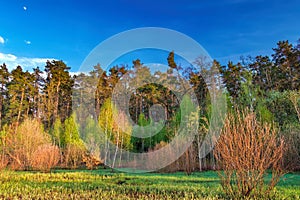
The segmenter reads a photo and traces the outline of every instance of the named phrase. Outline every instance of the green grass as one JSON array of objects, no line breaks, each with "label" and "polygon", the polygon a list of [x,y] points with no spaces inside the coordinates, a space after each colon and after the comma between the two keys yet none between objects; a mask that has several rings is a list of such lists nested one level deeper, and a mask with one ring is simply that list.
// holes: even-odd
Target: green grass
[{"label": "green grass", "polygon": [[[4,171],[0,172],[0,199],[226,199],[222,191],[217,173],[212,171],[193,173],[190,177],[181,172],[167,174],[153,173],[128,174],[122,173],[113,173],[109,170],[100,169],[91,171],[85,170],[78,170],[74,171],[66,170],[60,170],[50,173],[28,172],[22,172]],[[300,199],[300,173],[291,173],[285,175],[276,188],[276,198],[281,199]]]}]

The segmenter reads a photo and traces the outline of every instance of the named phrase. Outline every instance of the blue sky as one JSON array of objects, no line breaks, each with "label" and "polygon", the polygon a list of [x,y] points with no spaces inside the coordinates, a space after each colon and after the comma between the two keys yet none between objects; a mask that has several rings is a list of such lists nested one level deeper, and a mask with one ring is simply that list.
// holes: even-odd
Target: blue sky
[{"label": "blue sky", "polygon": [[93,1],[89,0],[82,1],[76,0],[11,0],[1,2],[0,23],[0,63],[6,62],[11,70],[15,64],[20,64],[26,69],[38,66],[42,67],[47,59],[57,59],[65,61],[75,72],[92,49],[104,40],[120,32],[139,27],[162,27],[172,29],[183,33],[193,38],[204,47],[211,57],[225,63],[229,60],[237,61],[241,55],[270,55],[278,40],[288,40],[294,44],[300,37],[300,27],[299,23],[300,15],[300,0],[275,0],[271,1],[255,0],[229,0],[221,1],[199,0],[175,0],[171,1],[165,0],[119,0],[111,1],[97,0]]}]

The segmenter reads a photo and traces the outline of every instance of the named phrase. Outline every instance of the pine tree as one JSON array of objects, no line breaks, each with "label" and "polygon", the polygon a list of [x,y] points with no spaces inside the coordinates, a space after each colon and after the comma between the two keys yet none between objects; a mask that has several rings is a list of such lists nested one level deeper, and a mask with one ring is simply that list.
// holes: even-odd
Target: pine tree
[{"label": "pine tree", "polygon": [[45,81],[45,86],[43,90],[44,96],[45,117],[46,125],[49,128],[58,116],[63,121],[70,116],[72,109],[72,88],[74,84],[74,81],[69,74],[69,67],[62,61],[58,61],[52,60],[54,61],[47,61],[45,68],[45,70],[47,77]]},{"label": "pine tree", "polygon": [[299,50],[287,41],[279,41],[277,44],[277,48],[273,48],[274,54],[272,55],[276,70],[276,77],[277,81],[276,82],[277,86],[280,91],[289,90],[297,90],[300,86],[300,80],[299,82],[300,76],[300,71]]},{"label": "pine tree", "polygon": [[33,74],[34,78],[33,87],[33,114],[34,118],[38,118],[41,119],[42,117],[43,112],[42,105],[42,93],[41,95],[42,88],[44,85],[45,81],[42,75],[43,73],[39,68],[38,66],[37,68],[33,68]]},{"label": "pine tree", "polygon": [[226,87],[227,91],[228,91],[230,96],[233,98],[233,102],[235,102],[239,94],[241,88],[241,84],[243,79],[243,67],[240,63],[236,64],[232,64],[234,63],[230,61],[227,66],[221,66],[220,68],[220,72]]},{"label": "pine tree", "polygon": [[15,122],[18,124],[26,117],[28,117],[31,112],[31,106],[33,94],[33,83],[34,79],[33,75],[28,72],[27,70],[25,73],[19,65],[16,69],[12,70],[11,75],[11,80],[8,85],[9,103],[9,108],[8,115],[9,119],[11,122]]},{"label": "pine tree", "polygon": [[174,60],[174,51],[172,51],[171,53],[170,51],[168,58],[167,57],[169,67],[173,68],[171,69],[176,69],[177,67],[177,65]]},{"label": "pine tree", "polygon": [[3,119],[5,118],[7,106],[8,106],[7,103],[5,103],[8,99],[7,86],[9,79],[9,73],[7,68],[5,64],[1,65],[0,66],[0,130],[2,127],[3,123]]}]

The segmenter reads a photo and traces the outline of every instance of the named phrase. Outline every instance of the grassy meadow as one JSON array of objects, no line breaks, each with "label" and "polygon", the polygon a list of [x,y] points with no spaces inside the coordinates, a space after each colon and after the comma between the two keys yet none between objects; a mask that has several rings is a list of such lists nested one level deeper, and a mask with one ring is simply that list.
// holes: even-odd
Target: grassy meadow
[{"label": "grassy meadow", "polygon": [[[217,172],[211,171],[194,173],[188,177],[184,172],[170,173],[147,173],[133,174],[114,172],[108,169],[100,169],[96,170],[56,170],[51,173],[32,172],[20,171],[0,171],[0,199],[227,199],[222,190]],[[300,172],[286,174],[280,181],[271,197],[273,199],[300,199]]]}]

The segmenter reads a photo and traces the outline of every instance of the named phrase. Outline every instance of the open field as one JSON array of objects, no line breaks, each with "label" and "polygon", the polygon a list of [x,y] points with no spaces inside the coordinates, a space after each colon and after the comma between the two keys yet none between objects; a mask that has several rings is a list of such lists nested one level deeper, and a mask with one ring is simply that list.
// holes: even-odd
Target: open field
[{"label": "open field", "polygon": [[[66,170],[58,170],[51,173],[30,172],[18,171],[20,172],[6,171],[0,172],[0,199],[226,199],[222,191],[217,173],[212,171],[193,173],[190,177],[181,172],[167,174],[151,173],[135,174],[113,173],[109,170],[100,169],[91,171],[85,170],[78,170],[74,171]],[[300,172],[286,174],[282,179],[276,188],[274,199],[300,199]]]}]

